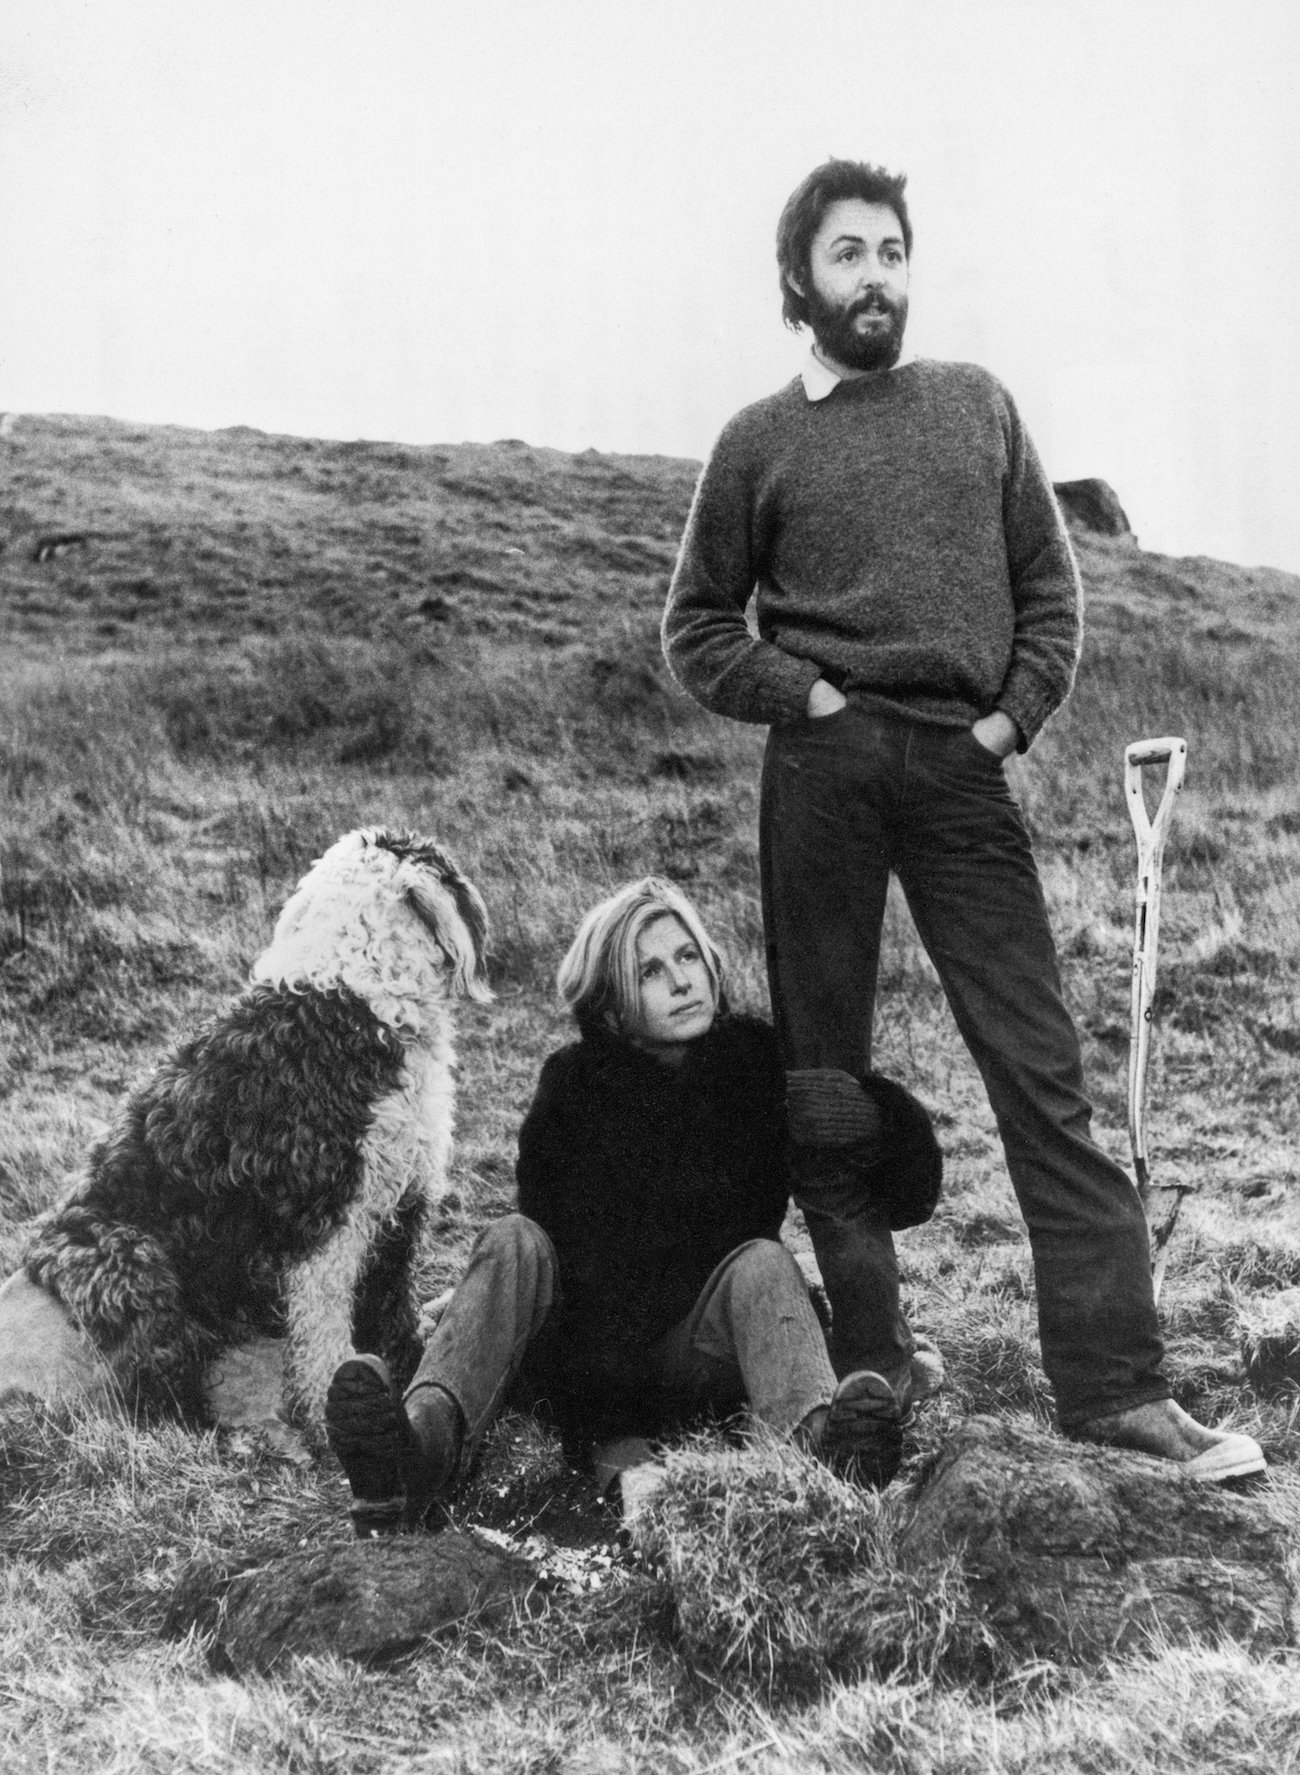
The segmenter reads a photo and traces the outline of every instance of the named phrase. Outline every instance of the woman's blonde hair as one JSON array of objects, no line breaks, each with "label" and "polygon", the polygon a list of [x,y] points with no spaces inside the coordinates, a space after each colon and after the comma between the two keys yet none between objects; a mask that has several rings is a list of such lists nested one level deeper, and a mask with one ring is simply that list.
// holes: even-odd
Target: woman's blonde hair
[{"label": "woman's blonde hair", "polygon": [[638,938],[648,925],[664,915],[675,915],[699,949],[712,986],[715,1005],[720,1001],[725,974],[725,961],[708,936],[692,903],[677,887],[665,879],[649,876],[625,885],[590,910],[582,919],[572,945],[557,970],[557,990],[562,1001],[574,1012],[598,1017],[617,1033],[629,1034],[635,1025],[640,1001],[636,951]]}]

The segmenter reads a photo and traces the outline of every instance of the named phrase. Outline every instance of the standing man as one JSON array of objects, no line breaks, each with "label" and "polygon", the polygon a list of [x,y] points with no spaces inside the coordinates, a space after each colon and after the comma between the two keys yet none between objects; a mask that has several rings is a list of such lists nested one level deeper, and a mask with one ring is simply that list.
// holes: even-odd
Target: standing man
[{"label": "standing man", "polygon": [[[786,1064],[797,1190],[833,1307],[836,1369],[883,1373],[906,1415],[913,1339],[900,1310],[898,1270],[886,1211],[867,1196],[849,1154],[863,1095],[851,1081],[869,1068],[881,925],[892,870],[989,1094],[1034,1255],[1042,1357],[1065,1433],[1178,1461],[1212,1481],[1264,1469],[1254,1440],[1201,1427],[1171,1400],[1153,1296],[1146,1222],[1134,1187],[1092,1140],[1076,1031],[1063,1001],[1055,952],[1029,839],[1001,767],[1012,750],[1025,750],[1070,690],[1080,644],[1080,581],[1051,488],[1008,392],[978,366],[903,358],[912,237],[902,178],[861,163],[832,159],[809,174],[784,207],[776,237],[784,320],[813,334],[802,376],[738,414],[723,430],[696,491],[664,617],[665,653],[678,680],[707,709],[770,727],[761,788],[760,847],[770,990]],[[757,637],[743,614],[756,593]]]}]

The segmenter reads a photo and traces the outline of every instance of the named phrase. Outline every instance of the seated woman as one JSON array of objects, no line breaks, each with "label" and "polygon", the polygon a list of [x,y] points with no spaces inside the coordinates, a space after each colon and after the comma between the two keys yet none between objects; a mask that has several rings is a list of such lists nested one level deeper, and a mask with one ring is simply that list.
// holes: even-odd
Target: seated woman
[{"label": "seated woman", "polygon": [[[594,1463],[603,1483],[651,1457],[647,1438],[711,1415],[741,1410],[872,1485],[885,1485],[897,1469],[909,1400],[874,1371],[852,1372],[837,1382],[801,1269],[779,1238],[790,1189],[784,1070],[773,1031],[762,1019],[729,1013],[723,993],[723,962],[690,902],[667,881],[652,877],[627,885],[587,914],[557,974],[559,994],[576,1015],[580,1038],[548,1058],[519,1138],[518,1209],[485,1229],[405,1395],[399,1397],[380,1358],[364,1354],[340,1365],[325,1408],[330,1443],[349,1480],[359,1535],[417,1524],[435,1501],[447,1498],[513,1385],[549,1403],[571,1459]],[[855,1088],[877,1141],[937,1193],[939,1159],[925,1111],[899,1087],[872,1075]]]}]

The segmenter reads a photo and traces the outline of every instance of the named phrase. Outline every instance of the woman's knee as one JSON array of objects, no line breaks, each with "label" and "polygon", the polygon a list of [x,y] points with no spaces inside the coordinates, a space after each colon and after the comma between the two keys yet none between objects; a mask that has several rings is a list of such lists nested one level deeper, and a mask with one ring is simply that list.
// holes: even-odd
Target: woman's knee
[{"label": "woman's knee", "polygon": [[780,1240],[760,1238],[750,1241],[736,1250],[730,1263],[734,1280],[756,1289],[783,1290],[793,1287],[806,1296],[807,1290],[802,1272],[792,1253]]},{"label": "woman's knee", "polygon": [[539,1224],[520,1212],[511,1212],[500,1217],[485,1228],[477,1243],[476,1251],[508,1254],[519,1260],[532,1261],[553,1274],[556,1267],[555,1251],[549,1236]]}]

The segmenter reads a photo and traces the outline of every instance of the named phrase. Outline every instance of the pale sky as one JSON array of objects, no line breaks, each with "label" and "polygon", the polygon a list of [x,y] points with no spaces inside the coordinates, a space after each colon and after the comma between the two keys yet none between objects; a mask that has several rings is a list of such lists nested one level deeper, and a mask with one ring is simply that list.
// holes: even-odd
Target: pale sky
[{"label": "pale sky", "polygon": [[780,324],[772,242],[779,207],[805,171],[832,152],[907,171],[914,228],[911,348],[988,365],[1011,387],[1054,479],[1098,474],[1113,484],[1147,547],[1300,568],[1300,0],[481,0],[4,0],[0,8],[0,410],[110,414],[127,419],[428,443],[511,437],[560,448],[702,456],[727,416],[794,374],[802,347]]}]

